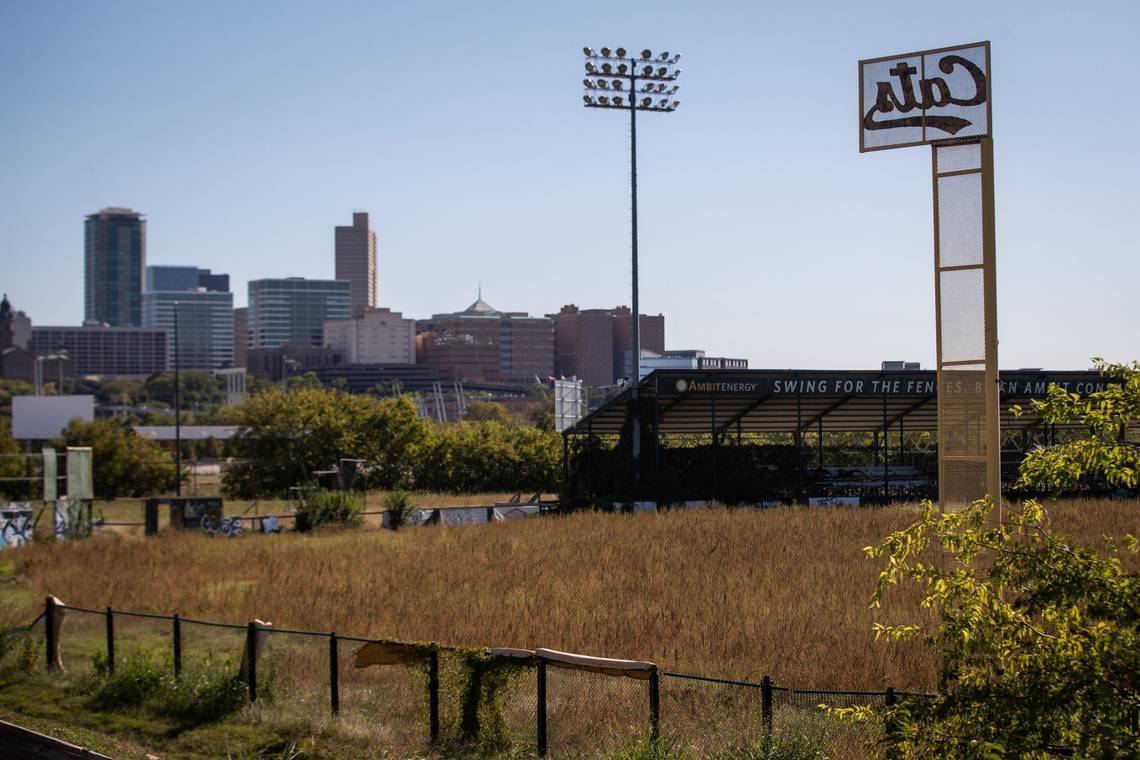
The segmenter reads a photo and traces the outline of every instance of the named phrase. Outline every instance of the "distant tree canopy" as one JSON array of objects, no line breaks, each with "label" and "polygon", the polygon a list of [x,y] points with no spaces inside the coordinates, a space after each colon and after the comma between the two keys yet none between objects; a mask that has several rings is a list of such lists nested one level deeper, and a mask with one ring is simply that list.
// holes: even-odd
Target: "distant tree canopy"
[{"label": "distant tree canopy", "polygon": [[[546,490],[554,487],[559,469],[560,445],[558,435],[542,432],[511,417],[443,426],[420,418],[410,397],[385,398],[303,386],[269,390],[252,397],[234,413],[232,422],[242,428],[230,444],[237,463],[226,471],[224,486],[228,495],[240,497],[287,494],[289,487],[312,482],[317,472],[338,465],[341,459],[364,459],[368,488],[415,488],[457,492],[475,490]],[[486,410],[491,417],[499,417],[492,408]]]},{"label": "distant tree canopy", "polygon": [[[24,462],[22,458],[17,456],[20,452],[20,445],[12,438],[9,418],[0,417],[0,477],[21,477],[24,473]],[[23,491],[19,484],[8,481],[0,481],[0,496],[7,498],[22,495]]]},{"label": "distant tree canopy", "polygon": [[172,455],[157,444],[138,435],[122,421],[108,418],[86,423],[74,418],[53,445],[58,449],[70,447],[92,447],[94,491],[97,498],[106,498],[151,496],[171,490],[176,482]]},{"label": "distant tree canopy", "polygon": [[557,489],[561,458],[560,436],[522,423],[509,423],[491,420],[482,422],[463,422],[453,425],[435,425],[414,461],[415,487],[428,490],[460,492],[497,491],[551,491]]},{"label": "distant tree canopy", "polygon": [[502,423],[511,423],[513,416],[502,403],[490,401],[473,401],[468,403],[463,414],[463,421],[473,422],[492,421]]},{"label": "distant tree canopy", "polygon": [[[180,403],[186,409],[206,407],[225,403],[225,389],[224,380],[207,370],[182,370],[179,374],[179,389]],[[111,387],[111,391],[125,391],[129,388],[142,395],[142,399],[173,406],[175,401],[174,372],[163,372],[152,375],[146,380],[141,389],[113,380],[108,382],[115,383]]]},{"label": "distant tree canopy", "polygon": [[13,396],[34,395],[34,387],[30,384],[19,380],[5,379],[0,379],[0,416],[11,417],[12,402],[11,400]]}]

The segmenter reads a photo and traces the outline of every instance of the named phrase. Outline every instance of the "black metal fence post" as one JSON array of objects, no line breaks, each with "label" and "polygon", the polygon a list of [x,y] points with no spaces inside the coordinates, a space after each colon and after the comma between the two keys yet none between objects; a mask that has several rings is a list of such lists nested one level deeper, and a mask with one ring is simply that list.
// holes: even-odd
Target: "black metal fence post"
[{"label": "black metal fence post", "polygon": [[329,675],[330,697],[330,707],[333,715],[339,714],[339,673],[338,640],[335,632],[329,633]]},{"label": "black metal fence post", "polygon": [[[888,741],[893,740],[895,732],[895,723],[892,717],[888,715],[884,722],[884,732]],[[897,703],[897,697],[893,687],[887,687],[884,695],[885,705],[889,708],[893,706]],[[885,753],[887,760],[897,760],[900,756],[897,750],[889,743]]]},{"label": "black metal fence post", "polygon": [[115,669],[114,623],[113,609],[109,605],[106,609],[106,638],[107,670],[108,674],[113,674]]},{"label": "black metal fence post", "polygon": [[547,753],[547,726],[546,661],[540,656],[537,660],[537,705],[536,710],[537,718],[536,722],[537,734],[537,754],[541,757],[545,757]]},{"label": "black metal fence post", "polygon": [[439,742],[439,652],[437,647],[433,646],[429,654],[428,667],[429,711],[429,730],[430,740],[433,744]]},{"label": "black metal fence post", "polygon": [[179,615],[176,612],[172,617],[173,664],[175,677],[180,677],[182,668],[182,650],[181,623]]},{"label": "black metal fence post", "polygon": [[55,671],[55,652],[57,647],[55,626],[56,614],[57,614],[55,600],[52,596],[47,596],[45,600],[44,616],[45,626],[46,666],[49,672]]},{"label": "black metal fence post", "polygon": [[772,734],[773,714],[772,686],[770,676],[764,675],[761,680],[762,712],[762,721],[765,735],[769,736]]},{"label": "black metal fence post", "polygon": [[256,675],[257,663],[257,625],[252,621],[247,624],[247,633],[246,652],[247,666],[246,671],[248,690],[250,702],[256,702],[257,698],[257,679]]},{"label": "black metal fence post", "polygon": [[649,670],[649,703],[651,734],[651,742],[657,742],[659,738],[660,706],[660,689],[659,670],[655,665]]}]

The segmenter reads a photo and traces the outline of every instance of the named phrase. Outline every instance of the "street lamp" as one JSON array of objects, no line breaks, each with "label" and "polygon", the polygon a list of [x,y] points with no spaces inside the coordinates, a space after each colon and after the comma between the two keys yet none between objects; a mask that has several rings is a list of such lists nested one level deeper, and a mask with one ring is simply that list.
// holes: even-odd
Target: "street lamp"
[{"label": "street lamp", "polygon": [[44,385],[45,381],[44,362],[49,361],[57,361],[58,381],[55,395],[63,395],[63,363],[69,359],[68,351],[62,348],[53,353],[36,356],[33,375],[34,393],[38,397],[44,395]]},{"label": "street lamp", "polygon": [[635,57],[620,46],[614,50],[604,47],[597,51],[585,46],[585,72],[583,100],[586,108],[628,110],[630,117],[632,252],[632,316],[632,406],[635,411],[632,422],[632,455],[635,488],[640,479],[641,428],[638,401],[641,353],[638,287],[638,227],[637,204],[636,117],[638,111],[668,113],[676,110],[681,102],[675,98],[680,86],[676,81],[683,72],[677,65],[682,55],[678,53],[672,55],[667,51],[655,53],[648,49],[642,50],[639,57]]}]

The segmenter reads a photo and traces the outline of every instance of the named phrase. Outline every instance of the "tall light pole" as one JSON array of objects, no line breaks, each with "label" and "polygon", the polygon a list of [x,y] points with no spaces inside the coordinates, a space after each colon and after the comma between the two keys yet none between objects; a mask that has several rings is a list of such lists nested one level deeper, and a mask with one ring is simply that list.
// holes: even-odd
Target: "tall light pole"
[{"label": "tall light pole", "polygon": [[633,409],[631,453],[635,488],[640,483],[640,463],[641,433],[639,399],[640,367],[641,354],[638,281],[638,225],[637,202],[636,115],[638,111],[668,113],[677,109],[681,103],[675,97],[680,87],[676,82],[682,72],[676,65],[681,57],[680,53],[659,52],[656,56],[648,49],[641,51],[640,57],[627,56],[627,51],[620,47],[615,50],[603,46],[598,52],[586,46],[583,51],[586,58],[583,101],[587,108],[628,110],[630,116],[632,288],[631,306],[632,376],[631,400]]},{"label": "tall light pole", "polygon": [[179,368],[180,364],[179,349],[180,328],[179,321],[179,301],[173,304],[174,310],[174,345],[173,349],[174,369],[175,432],[176,450],[175,454],[176,476],[176,497],[181,497],[181,446],[180,413],[180,385]]}]

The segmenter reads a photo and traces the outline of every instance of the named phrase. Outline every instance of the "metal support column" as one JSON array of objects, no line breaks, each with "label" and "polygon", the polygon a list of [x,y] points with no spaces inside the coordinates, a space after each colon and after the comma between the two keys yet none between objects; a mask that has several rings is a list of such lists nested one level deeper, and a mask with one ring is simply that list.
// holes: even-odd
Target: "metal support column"
[{"label": "metal support column", "polygon": [[817,468],[822,470],[823,466],[823,451],[824,447],[823,442],[823,435],[822,415],[817,422]]},{"label": "metal support column", "polygon": [[993,140],[984,137],[981,141],[982,175],[982,216],[984,293],[986,381],[985,393],[987,468],[987,491],[997,506],[999,523],[1001,519],[1001,445],[1000,422],[1000,383],[998,367],[998,346],[996,290],[996,245]]},{"label": "metal support column", "polygon": [[659,397],[655,392],[654,400],[654,489],[659,498],[660,492],[660,458],[661,454],[660,439],[660,402]]},{"label": "metal support column", "polygon": [[796,503],[801,503],[803,499],[802,444],[802,418],[801,395],[798,389],[800,385],[797,381],[796,406],[796,419],[795,438],[796,460]]},{"label": "metal support column", "polygon": [[716,397],[710,397],[711,417],[712,453],[712,500],[716,500],[718,492],[718,442],[716,412]]},{"label": "metal support column", "polygon": [[587,431],[587,462],[586,485],[586,492],[588,497],[592,499],[594,494],[593,485],[593,460],[594,438],[592,428],[592,420],[588,422]]},{"label": "metal support column", "polygon": [[889,488],[889,429],[887,419],[887,399],[885,393],[882,397],[883,442],[883,496],[884,500],[888,500]]}]

